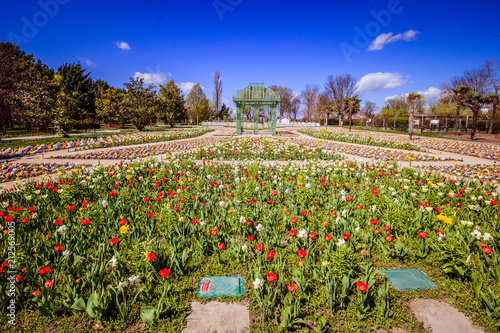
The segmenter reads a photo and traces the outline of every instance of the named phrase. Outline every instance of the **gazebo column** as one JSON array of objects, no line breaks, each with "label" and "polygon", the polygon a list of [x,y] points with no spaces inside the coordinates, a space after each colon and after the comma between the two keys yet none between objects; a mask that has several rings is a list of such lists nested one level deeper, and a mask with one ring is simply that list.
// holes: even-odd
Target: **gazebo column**
[{"label": "gazebo column", "polygon": [[242,134],[242,127],[241,123],[242,113],[241,107],[238,103],[236,106],[236,128],[237,134]]},{"label": "gazebo column", "polygon": [[258,122],[259,108],[256,106],[252,106],[253,115],[254,127],[254,134],[258,134]]},{"label": "gazebo column", "polygon": [[274,105],[274,107],[271,107],[271,121],[270,130],[272,135],[276,135],[277,117],[277,109]]}]

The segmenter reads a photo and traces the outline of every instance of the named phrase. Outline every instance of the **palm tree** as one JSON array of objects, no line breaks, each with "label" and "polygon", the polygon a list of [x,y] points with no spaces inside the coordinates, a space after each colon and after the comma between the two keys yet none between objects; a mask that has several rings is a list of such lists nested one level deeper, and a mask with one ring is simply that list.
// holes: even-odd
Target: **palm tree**
[{"label": "palm tree", "polygon": [[481,93],[476,91],[471,91],[473,92],[468,92],[465,99],[465,103],[471,110],[473,114],[473,118],[470,135],[472,141],[473,140],[476,139],[475,138],[477,126],[477,117],[481,108],[481,105],[486,102],[486,99],[482,97]]},{"label": "palm tree", "polygon": [[407,95],[407,99],[409,106],[409,139],[411,142],[414,129],[414,125],[415,121],[414,118],[415,104],[419,102],[422,98],[423,97],[421,94],[417,93],[410,93]]},{"label": "palm tree", "polygon": [[493,109],[492,112],[492,118],[488,132],[490,134],[492,133],[494,121],[495,121],[495,114],[499,104],[499,95],[495,93],[493,93],[489,95],[489,100],[491,101]]},{"label": "palm tree", "polygon": [[460,114],[460,109],[463,104],[464,99],[467,93],[469,92],[470,88],[466,86],[458,86],[454,88],[452,88],[452,90],[455,95],[456,103],[457,103],[456,108],[456,114],[454,128],[454,135],[458,135],[459,118]]},{"label": "palm tree", "polygon": [[354,109],[359,109],[359,105],[361,101],[357,96],[358,95],[356,95],[346,98],[345,103],[348,105],[349,109],[349,131],[351,131],[352,119],[352,114]]}]

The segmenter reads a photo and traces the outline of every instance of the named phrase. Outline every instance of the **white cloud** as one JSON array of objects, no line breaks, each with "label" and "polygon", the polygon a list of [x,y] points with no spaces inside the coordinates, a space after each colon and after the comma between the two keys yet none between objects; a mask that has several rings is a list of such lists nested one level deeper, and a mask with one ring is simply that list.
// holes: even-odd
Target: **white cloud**
[{"label": "white cloud", "polygon": [[[431,87],[425,91],[417,91],[416,93],[423,95],[427,101],[427,102],[432,101],[437,99],[441,93],[442,91],[441,89],[433,87]],[[398,94],[391,96],[384,97],[386,101],[392,98],[398,97],[401,96],[407,96],[408,94],[409,93],[406,93],[402,94]]]},{"label": "white cloud", "polygon": [[382,50],[385,45],[389,44],[394,43],[401,40],[407,41],[411,41],[416,39],[417,31],[411,29],[403,33],[398,33],[400,34],[395,35],[391,32],[387,33],[383,33],[376,37],[376,39],[371,42],[368,48],[371,51]]},{"label": "white cloud", "polygon": [[165,73],[161,72],[151,73],[147,73],[135,72],[134,77],[137,78],[142,78],[144,79],[144,83],[156,85],[161,84],[166,81],[166,77]]},{"label": "white cloud", "polygon": [[76,57],[76,58],[84,63],[88,66],[94,68],[96,67],[96,64],[89,59],[88,58]]},{"label": "white cloud", "polygon": [[371,73],[367,74],[360,79],[357,85],[357,88],[360,93],[370,93],[385,90],[392,89],[404,85],[408,80],[403,79],[400,73],[394,73],[386,72],[384,73],[380,72],[377,73]]},{"label": "white cloud", "polygon": [[119,48],[123,50],[130,50],[131,48],[129,44],[125,42],[121,41],[114,42],[114,44]]},{"label": "white cloud", "polygon": [[[185,93],[189,93],[192,89],[196,83],[190,82],[183,82],[179,84],[178,83],[179,88]],[[202,90],[208,90],[205,87],[201,86]]]},{"label": "white cloud", "polygon": [[419,91],[418,93],[419,93],[425,96],[428,101],[431,100],[436,99],[441,93],[442,92],[441,89],[433,87],[430,87],[427,91],[423,92]]}]

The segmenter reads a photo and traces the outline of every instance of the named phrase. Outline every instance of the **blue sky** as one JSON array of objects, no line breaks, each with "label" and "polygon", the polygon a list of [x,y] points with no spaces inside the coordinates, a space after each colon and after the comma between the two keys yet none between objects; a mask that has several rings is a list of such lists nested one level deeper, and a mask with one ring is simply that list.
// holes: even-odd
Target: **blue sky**
[{"label": "blue sky", "polygon": [[328,75],[349,73],[359,79],[362,98],[372,100],[381,108],[386,97],[420,90],[431,100],[438,95],[440,84],[470,68],[478,66],[487,58],[500,57],[500,27],[498,23],[499,1],[462,1],[393,0],[329,1],[198,0],[186,1],[112,1],[42,0],[43,1],[2,2],[0,6],[0,38],[4,41],[13,41],[53,68],[68,62],[81,62],[94,79],[103,79],[118,87],[135,75],[143,76],[150,83],[163,83],[172,78],[187,91],[196,81],[203,86],[208,97],[212,97],[213,71],[219,69],[223,80],[224,99],[231,100],[236,91],[253,82],[288,86],[298,93],[308,84],[318,84],[322,88]]}]

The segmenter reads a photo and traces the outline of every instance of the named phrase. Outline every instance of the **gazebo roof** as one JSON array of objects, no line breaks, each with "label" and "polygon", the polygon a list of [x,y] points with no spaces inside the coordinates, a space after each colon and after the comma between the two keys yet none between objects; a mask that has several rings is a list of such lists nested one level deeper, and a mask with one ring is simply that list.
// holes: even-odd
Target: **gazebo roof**
[{"label": "gazebo roof", "polygon": [[232,97],[234,102],[245,102],[249,103],[260,102],[276,102],[274,103],[280,102],[280,98],[274,91],[267,87],[262,84],[252,84],[252,82],[249,86],[239,91],[236,96]]}]

